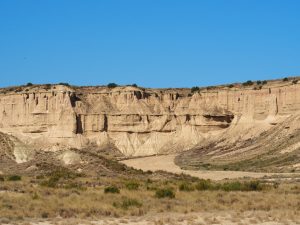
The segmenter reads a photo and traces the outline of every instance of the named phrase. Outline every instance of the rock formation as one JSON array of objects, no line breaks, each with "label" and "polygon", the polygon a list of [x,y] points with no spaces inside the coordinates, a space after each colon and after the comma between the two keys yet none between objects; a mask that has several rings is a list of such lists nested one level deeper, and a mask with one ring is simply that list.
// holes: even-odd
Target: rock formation
[{"label": "rock formation", "polygon": [[211,88],[204,88],[193,94],[190,89],[147,89],[129,86],[112,88],[102,87],[72,87],[61,85],[40,85],[29,87],[0,89],[0,131],[13,136],[27,145],[33,146],[36,150],[51,151],[62,149],[86,147],[90,145],[102,147],[113,145],[127,156],[136,156],[175,152],[180,152],[201,146],[208,145],[213,142],[234,143],[251,138],[271,129],[277,124],[300,112],[300,84],[280,81],[272,81],[262,86],[245,86],[237,84],[232,87],[222,86]]}]

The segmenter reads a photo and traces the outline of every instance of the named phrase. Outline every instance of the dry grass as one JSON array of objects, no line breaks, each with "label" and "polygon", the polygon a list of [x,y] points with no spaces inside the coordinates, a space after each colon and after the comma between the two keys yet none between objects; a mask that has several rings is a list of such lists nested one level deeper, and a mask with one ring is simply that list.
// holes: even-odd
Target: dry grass
[{"label": "dry grass", "polygon": [[[289,183],[282,184],[276,189],[272,185],[260,191],[225,191],[221,189],[200,191],[195,189],[182,190],[182,180],[177,180],[173,179],[160,181],[142,180],[134,182],[138,188],[128,189],[128,184],[132,182],[124,179],[103,177],[99,178],[81,177],[73,177],[72,180],[65,180],[66,184],[53,187],[48,187],[43,185],[43,180],[37,179],[30,177],[22,177],[22,181],[0,181],[0,218],[6,218],[11,221],[17,221],[26,218],[54,218],[59,216],[63,218],[73,218],[82,219],[87,218],[96,219],[102,217],[112,217],[117,218],[127,216],[144,216],[148,214],[153,214],[170,212],[174,213],[189,214],[199,212],[224,212],[230,210],[238,213],[249,212],[263,212],[272,214],[274,218],[281,221],[285,219],[300,220],[299,216],[297,213],[300,209],[300,186],[296,183],[293,184]],[[158,198],[155,196],[156,190],[161,188],[170,189],[174,192],[176,198]],[[104,189],[109,186],[114,186],[120,188],[120,193],[105,193]],[[252,224],[263,222],[259,217],[254,217],[256,218],[251,220]],[[189,181],[189,185],[196,186],[198,181]],[[69,182],[81,185],[66,185]]]}]

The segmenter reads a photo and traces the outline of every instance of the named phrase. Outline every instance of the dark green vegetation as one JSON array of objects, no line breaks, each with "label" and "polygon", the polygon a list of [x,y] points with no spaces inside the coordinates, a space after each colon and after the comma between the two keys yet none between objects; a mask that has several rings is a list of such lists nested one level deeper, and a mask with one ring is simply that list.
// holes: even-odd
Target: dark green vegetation
[{"label": "dark green vegetation", "polygon": [[179,185],[179,190],[182,191],[186,191],[188,192],[196,190],[201,191],[209,190],[210,191],[216,191],[220,190],[225,191],[259,191],[266,190],[271,187],[270,186],[262,183],[258,180],[246,181],[240,182],[242,181],[228,181],[223,183],[219,183],[213,182],[209,180],[200,179],[200,180],[194,183],[188,183],[186,182]]},{"label": "dark green vegetation", "polygon": [[241,85],[245,86],[249,86],[253,85],[253,82],[250,80],[249,80],[245,82]]},{"label": "dark green vegetation", "polygon": [[197,86],[193,87],[192,86],[191,91],[192,93],[197,92],[200,90],[199,87],[195,87]]},{"label": "dark green vegetation", "polygon": [[21,176],[17,175],[12,175],[8,176],[7,180],[10,181],[20,181],[21,180]]},{"label": "dark green vegetation", "polygon": [[168,188],[164,188],[156,190],[155,196],[158,198],[175,198],[175,195],[172,189]]},{"label": "dark green vegetation", "polygon": [[140,208],[142,205],[142,203],[137,200],[133,198],[129,198],[125,197],[119,202],[115,202],[114,201],[113,206],[117,208],[121,208],[126,210],[131,207],[136,207]]},{"label": "dark green vegetation", "polygon": [[115,83],[110,83],[106,86],[109,88],[114,88],[119,86]]},{"label": "dark green vegetation", "polygon": [[114,186],[108,186],[110,187],[106,187],[104,190],[104,193],[120,193],[120,192],[119,188],[118,188]]}]

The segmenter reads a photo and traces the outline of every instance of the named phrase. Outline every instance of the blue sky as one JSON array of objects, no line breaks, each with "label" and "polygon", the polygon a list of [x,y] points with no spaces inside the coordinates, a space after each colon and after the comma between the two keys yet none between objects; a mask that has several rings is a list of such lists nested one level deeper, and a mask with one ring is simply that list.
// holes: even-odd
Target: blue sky
[{"label": "blue sky", "polygon": [[29,82],[36,83],[48,83],[67,82],[77,85],[99,85],[114,82],[121,84],[136,84],[147,87],[184,87],[214,85],[239,81],[272,79],[287,76],[300,75],[300,1],[295,0],[140,0],[20,0],[0,0],[0,86],[18,85]]}]

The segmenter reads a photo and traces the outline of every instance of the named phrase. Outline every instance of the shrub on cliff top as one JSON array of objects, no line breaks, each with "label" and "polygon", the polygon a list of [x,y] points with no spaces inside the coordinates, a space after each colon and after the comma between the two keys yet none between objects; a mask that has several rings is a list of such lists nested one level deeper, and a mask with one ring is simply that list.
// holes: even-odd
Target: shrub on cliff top
[{"label": "shrub on cliff top", "polygon": [[192,93],[197,92],[199,91],[199,87],[195,87],[197,86],[193,87],[192,86],[191,91]]},{"label": "shrub on cliff top", "polygon": [[109,88],[114,88],[118,86],[116,83],[110,83],[106,86]]},{"label": "shrub on cliff top", "polygon": [[70,86],[70,85],[71,84],[67,83],[60,82],[59,85]]},{"label": "shrub on cliff top", "polygon": [[250,80],[249,80],[245,82],[244,81],[243,86],[249,86],[253,85],[253,82]]}]

